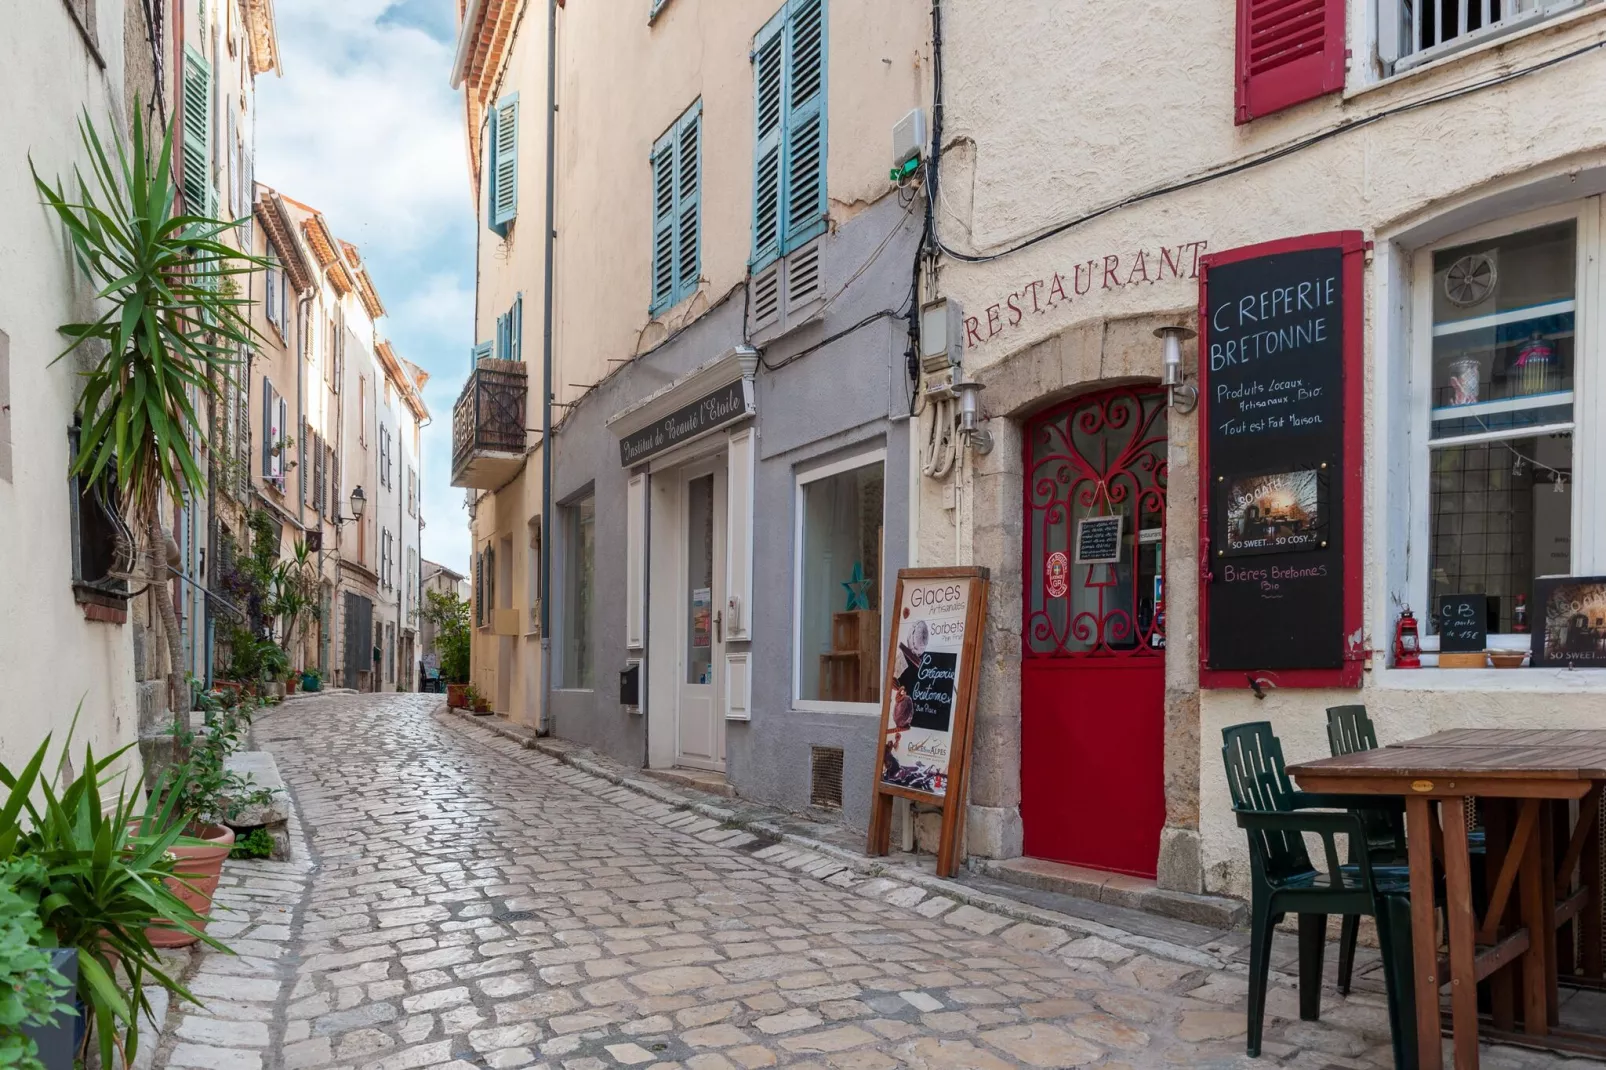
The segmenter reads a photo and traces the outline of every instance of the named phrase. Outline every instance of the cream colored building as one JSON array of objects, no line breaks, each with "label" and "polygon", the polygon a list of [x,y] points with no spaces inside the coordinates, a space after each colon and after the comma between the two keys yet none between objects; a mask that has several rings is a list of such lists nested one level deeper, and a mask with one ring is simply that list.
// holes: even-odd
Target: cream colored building
[{"label": "cream colored building", "polygon": [[[1325,707],[1364,702],[1384,743],[1456,726],[1606,726],[1606,673],[1591,668],[1439,669],[1432,614],[1442,594],[1482,593],[1491,646],[1524,650],[1543,623],[1535,576],[1606,574],[1606,332],[1602,195],[1606,180],[1606,4],[1538,1],[1495,6],[1504,20],[1433,23],[1431,4],[1327,2],[1302,38],[1275,24],[1239,28],[1249,4],[1119,5],[1080,0],[1070,4],[943,4],[940,157],[936,225],[944,250],[935,294],[963,308],[954,328],[966,378],[977,380],[990,453],[955,431],[958,463],[943,478],[915,477],[920,563],[972,562],[990,567],[993,583],[971,786],[969,844],[972,856],[1044,858],[1156,877],[1162,889],[1244,893],[1248,863],[1218,756],[1224,726],[1269,719],[1290,762],[1328,754]],[[1341,596],[1354,607],[1353,632],[1316,622],[1325,676],[1302,679],[1298,658],[1261,669],[1218,651],[1270,639],[1253,616],[1200,621],[1200,590],[1227,605],[1222,585],[1247,574],[1218,530],[1233,508],[1199,496],[1205,413],[1218,433],[1249,405],[1226,388],[1235,350],[1220,348],[1202,377],[1195,342],[1183,345],[1186,385],[1206,384],[1204,406],[1168,405],[1160,327],[1205,328],[1222,347],[1266,309],[1211,302],[1201,284],[1227,286],[1232,249],[1334,232],[1314,244],[1344,249],[1343,340],[1356,354],[1345,413],[1356,420],[1345,495],[1361,522],[1336,528],[1333,569],[1355,569]],[[1066,524],[1102,511],[1123,515],[1122,562],[1111,571],[1067,561]],[[1425,668],[1396,668],[1395,627],[1406,604],[1421,622]],[[1271,599],[1304,597],[1282,571],[1250,577],[1269,621],[1287,621]],[[1098,497],[1145,464],[1148,505]],[[927,403],[921,435],[957,426],[953,404]],[[1250,30],[1281,42],[1252,58],[1236,53]],[[1273,436],[1257,463],[1290,465]],[[1298,389],[1300,365],[1270,364]],[[1311,288],[1280,299],[1309,311]],[[1109,844],[1110,813],[1130,843]]]},{"label": "cream colored building", "polygon": [[[893,130],[923,99],[927,14],[919,4],[825,4],[815,0],[688,0],[557,9],[551,443],[541,443],[548,24],[543,4],[482,0],[464,4],[454,82],[464,88],[480,235],[476,354],[454,417],[454,484],[471,488],[475,610],[474,681],[498,712],[658,771],[863,823],[877,750],[874,693],[882,635],[880,595],[910,554],[906,485],[911,387],[906,371],[914,261],[924,209],[917,190],[888,181]],[[833,616],[852,611],[852,649],[833,649]],[[546,502],[539,479],[544,460],[554,473]],[[543,548],[552,584],[541,590]]]}]

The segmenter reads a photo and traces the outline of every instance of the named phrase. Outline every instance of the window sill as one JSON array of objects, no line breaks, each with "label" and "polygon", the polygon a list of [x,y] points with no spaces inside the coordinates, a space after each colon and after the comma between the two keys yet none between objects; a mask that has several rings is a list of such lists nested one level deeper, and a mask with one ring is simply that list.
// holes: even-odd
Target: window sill
[{"label": "window sill", "polygon": [[1523,667],[1518,669],[1441,669],[1437,668],[1376,670],[1372,674],[1371,686],[1379,689],[1419,691],[1482,691],[1552,693],[1587,693],[1606,694],[1606,671],[1584,669]]},{"label": "window sill", "polygon": [[881,705],[877,703],[846,703],[796,699],[791,704],[792,713],[823,713],[848,716],[867,717],[878,717],[881,712]]},{"label": "window sill", "polygon": [[1540,20],[1507,33],[1492,36],[1482,42],[1419,64],[1362,85],[1347,85],[1341,97],[1346,103],[1375,91],[1391,87],[1431,72],[1444,70],[1542,33],[1558,31],[1589,18],[1606,14],[1606,5],[1587,1],[1583,7]]},{"label": "window sill", "polygon": [[127,622],[128,598],[87,585],[75,582],[73,586],[74,600],[81,608],[86,620],[120,625]]}]

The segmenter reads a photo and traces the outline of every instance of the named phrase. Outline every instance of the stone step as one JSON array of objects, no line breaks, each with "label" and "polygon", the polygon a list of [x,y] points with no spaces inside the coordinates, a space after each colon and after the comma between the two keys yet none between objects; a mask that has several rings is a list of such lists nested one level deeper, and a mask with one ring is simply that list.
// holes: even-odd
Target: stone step
[{"label": "stone step", "polygon": [[977,873],[1008,884],[1142,911],[1217,929],[1236,929],[1248,924],[1247,904],[1234,898],[1183,893],[1162,889],[1152,880],[1039,859],[1016,858],[1006,860],[972,859],[969,866]]},{"label": "stone step", "polygon": [[713,771],[679,767],[667,769],[641,769],[642,774],[655,779],[681,787],[727,798],[737,798],[737,793],[724,774]]}]

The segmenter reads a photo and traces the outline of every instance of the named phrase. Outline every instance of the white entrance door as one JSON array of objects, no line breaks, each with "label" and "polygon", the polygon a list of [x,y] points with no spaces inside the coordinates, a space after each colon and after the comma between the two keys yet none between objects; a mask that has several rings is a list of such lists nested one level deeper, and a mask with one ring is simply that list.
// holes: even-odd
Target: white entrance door
[{"label": "white entrance door", "polygon": [[680,600],[677,765],[723,771],[725,763],[725,735],[721,693],[726,515],[726,468],[723,460],[688,467],[682,478]]}]

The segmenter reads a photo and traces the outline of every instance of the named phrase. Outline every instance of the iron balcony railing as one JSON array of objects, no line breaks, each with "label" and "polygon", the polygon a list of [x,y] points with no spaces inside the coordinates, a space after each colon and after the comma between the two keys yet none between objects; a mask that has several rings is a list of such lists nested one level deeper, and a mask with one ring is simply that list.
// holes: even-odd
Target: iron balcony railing
[{"label": "iron balcony railing", "polygon": [[526,445],[526,408],[527,386],[525,365],[519,362],[481,359],[465,386],[453,409],[453,472],[461,471],[477,452],[522,453]]}]

